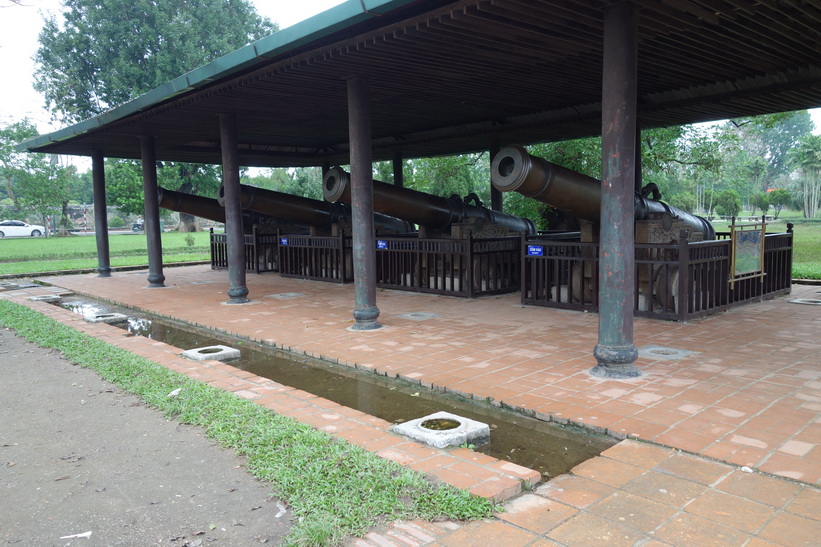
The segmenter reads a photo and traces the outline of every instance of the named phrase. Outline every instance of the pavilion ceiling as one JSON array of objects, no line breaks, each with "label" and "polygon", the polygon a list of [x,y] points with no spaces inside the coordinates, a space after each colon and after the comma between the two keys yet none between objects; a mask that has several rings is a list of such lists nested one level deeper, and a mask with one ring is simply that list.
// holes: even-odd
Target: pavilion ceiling
[{"label": "pavilion ceiling", "polygon": [[[396,8],[304,43],[259,62],[222,73],[220,78],[68,138],[31,148],[37,151],[85,155],[100,149],[108,157],[139,158],[141,134],[155,136],[158,160],[220,163],[219,113],[237,113],[241,163],[251,166],[292,166],[348,163],[348,139],[346,77],[363,74],[370,82],[374,160],[390,159],[396,149],[406,158],[484,150],[500,144],[557,140],[601,134],[602,11],[614,2],[605,0],[464,0],[455,2],[428,0],[397,4]],[[652,0],[640,2],[638,72],[639,117],[642,128],[673,125],[821,106],[821,2],[796,0]]]}]

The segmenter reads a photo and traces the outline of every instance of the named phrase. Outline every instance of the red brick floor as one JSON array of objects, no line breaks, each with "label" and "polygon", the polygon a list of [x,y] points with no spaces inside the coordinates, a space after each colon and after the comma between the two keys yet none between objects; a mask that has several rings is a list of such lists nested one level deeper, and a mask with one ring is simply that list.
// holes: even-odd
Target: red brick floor
[{"label": "red brick floor", "polygon": [[[606,544],[741,545],[817,545],[821,504],[817,488],[821,480],[821,306],[788,303],[793,298],[818,299],[821,287],[796,285],[789,296],[750,305],[684,324],[635,319],[636,347],[660,346],[693,352],[677,359],[639,357],[643,377],[627,381],[601,380],[588,375],[597,338],[597,315],[520,306],[517,295],[468,300],[393,291],[378,291],[381,330],[352,332],[353,287],[283,278],[276,275],[248,275],[251,304],[226,305],[227,273],[198,266],[166,269],[167,288],[147,289],[146,272],[116,274],[110,278],[83,275],[44,279],[63,288],[218,329],[296,351],[482,399],[489,398],[543,419],[577,423],[624,439],[631,438],[652,443],[627,441],[508,504],[507,511],[487,523],[456,524],[400,523],[359,540],[365,544],[395,544],[490,545],[495,533],[508,545],[583,545]],[[423,321],[401,317],[414,311],[439,315]],[[392,447],[381,447],[380,453],[400,460]],[[325,428],[334,425],[320,415],[314,425]],[[22,299],[32,292],[0,293]],[[283,293],[301,293],[293,298],[276,298]],[[359,426],[342,429],[354,437]],[[424,469],[424,461],[405,462]]]}]

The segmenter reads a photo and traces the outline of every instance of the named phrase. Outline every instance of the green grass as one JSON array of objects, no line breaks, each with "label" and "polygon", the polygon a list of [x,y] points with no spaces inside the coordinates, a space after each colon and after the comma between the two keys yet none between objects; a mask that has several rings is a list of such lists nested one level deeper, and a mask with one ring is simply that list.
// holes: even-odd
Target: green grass
[{"label": "green grass", "polygon": [[[5,238],[0,241],[0,272],[8,274],[17,274],[97,268],[96,238],[92,236],[53,236],[48,238]],[[210,260],[209,232],[197,232],[189,234],[174,232],[162,233],[163,259],[166,263]],[[146,239],[143,234],[119,234],[109,236],[109,245],[110,265],[114,267],[143,265],[147,265],[147,252]],[[189,235],[193,238],[194,245],[189,245],[187,239]]]},{"label": "green grass", "polygon": [[[787,223],[794,223],[793,256],[792,278],[797,279],[821,279],[821,218],[813,219],[803,219],[801,211],[782,210],[778,220],[767,224],[767,231],[771,233],[787,231]],[[728,231],[727,223],[721,222],[713,222],[718,231]],[[746,212],[740,216],[747,217]],[[768,214],[772,214],[771,210]]]},{"label": "green grass", "polygon": [[[74,330],[19,304],[0,300],[0,325],[9,328],[38,345],[59,350],[71,361],[96,371],[101,377],[138,396],[171,419],[205,428],[210,438],[246,457],[248,470],[255,476],[271,483],[275,494],[289,505],[294,515],[294,526],[287,540],[288,545],[336,545],[349,535],[359,536],[379,522],[396,519],[473,519],[490,517],[495,508],[491,502],[450,486],[432,483],[422,475],[289,418],[274,413],[235,395],[195,381],[151,361]],[[169,392],[180,388],[177,397],[168,397]]]}]

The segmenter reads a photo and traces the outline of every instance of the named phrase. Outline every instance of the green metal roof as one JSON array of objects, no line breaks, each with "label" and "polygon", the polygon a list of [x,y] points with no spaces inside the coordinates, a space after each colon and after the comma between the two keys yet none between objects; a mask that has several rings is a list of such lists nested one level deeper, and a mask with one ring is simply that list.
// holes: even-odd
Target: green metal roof
[{"label": "green metal roof", "polygon": [[[388,160],[397,150],[406,158],[484,150],[499,144],[550,141],[601,134],[602,12],[617,0],[350,0],[321,14],[269,36],[177,78],[132,101],[86,121],[23,143],[18,149],[69,155],[89,155],[99,150],[107,157],[140,158],[139,136],[153,135],[158,160],[221,163],[218,114],[236,113],[240,162],[248,166],[293,166],[349,163],[346,78],[356,74],[369,79],[374,160]],[[761,2],[748,9],[745,2],[660,0],[639,3],[638,114],[641,127],[658,127],[821,106],[821,3]]]},{"label": "green metal roof", "polygon": [[257,65],[262,61],[272,59],[370,18],[377,17],[390,10],[409,3],[414,0],[349,0],[234,51],[178,77],[130,101],[91,118],[51,133],[29,139],[15,147],[21,151],[34,151],[45,145],[62,141],[101,127],[164,102],[174,97],[205,86]]}]

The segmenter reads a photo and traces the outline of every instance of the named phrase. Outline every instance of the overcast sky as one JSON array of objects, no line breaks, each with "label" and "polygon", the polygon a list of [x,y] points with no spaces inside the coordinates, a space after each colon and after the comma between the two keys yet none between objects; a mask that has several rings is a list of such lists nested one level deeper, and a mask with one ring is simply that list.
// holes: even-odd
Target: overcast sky
[{"label": "overcast sky", "polygon": [[[32,87],[34,66],[32,58],[37,48],[37,38],[42,25],[42,12],[59,13],[61,0],[22,0],[22,6],[13,5],[11,0],[0,0],[0,69],[2,73],[0,92],[0,127],[27,117],[36,123],[41,134],[56,130],[61,126],[50,124],[49,115],[43,108],[44,100]],[[260,14],[268,17],[284,28],[343,2],[343,0],[252,0]],[[821,131],[821,109],[816,109],[812,112],[817,134]]]},{"label": "overcast sky", "polygon": [[[59,129],[61,125],[51,125],[49,113],[43,109],[44,99],[32,88],[34,65],[32,60],[38,45],[37,39],[42,26],[42,12],[60,13],[61,0],[22,0],[22,5],[12,5],[11,0],[0,0],[0,69],[2,73],[0,91],[0,127],[27,117],[36,123],[40,132],[44,133]],[[345,0],[251,0],[260,15],[266,16],[284,28],[343,2]]]}]

